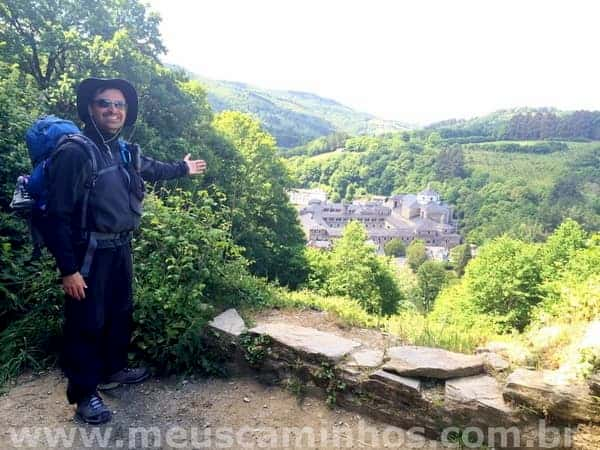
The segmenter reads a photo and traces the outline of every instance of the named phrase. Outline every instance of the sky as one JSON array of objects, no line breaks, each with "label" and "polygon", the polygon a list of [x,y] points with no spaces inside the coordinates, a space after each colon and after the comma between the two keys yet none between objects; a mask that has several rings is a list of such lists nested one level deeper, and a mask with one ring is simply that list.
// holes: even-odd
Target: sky
[{"label": "sky", "polygon": [[592,0],[367,0],[253,0],[149,0],[150,7],[162,16],[161,33],[168,51],[162,61],[180,65],[193,72],[212,79],[239,81],[269,89],[306,91],[336,100],[355,109],[383,118],[421,124],[452,118],[469,118],[505,108],[550,106],[566,110],[600,110],[600,2]]}]

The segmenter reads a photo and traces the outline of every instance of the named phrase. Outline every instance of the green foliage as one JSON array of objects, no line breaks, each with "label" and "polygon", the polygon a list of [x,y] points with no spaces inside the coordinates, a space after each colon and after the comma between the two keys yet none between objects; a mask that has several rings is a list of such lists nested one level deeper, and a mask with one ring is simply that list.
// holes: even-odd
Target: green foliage
[{"label": "green foliage", "polygon": [[451,178],[465,178],[467,174],[462,148],[457,145],[446,148],[442,148],[438,154],[436,155],[434,168],[437,178],[442,181]]},{"label": "green foliage", "polygon": [[373,247],[367,244],[367,235],[364,226],[359,222],[352,221],[345,227],[342,237],[335,242],[330,255],[322,256],[313,251],[308,253],[310,267],[314,270],[309,278],[311,286],[315,287],[327,295],[346,296],[357,300],[366,311],[373,314],[391,314],[395,312],[399,304],[403,300],[403,296],[389,262],[377,256]]},{"label": "green foliage", "polygon": [[569,260],[563,266],[561,271],[557,272],[553,264],[550,269],[545,268],[544,273],[554,274],[554,279],[546,279],[545,288],[546,294],[543,300],[534,311],[534,323],[538,326],[545,326],[555,322],[564,323],[578,323],[592,321],[600,317],[600,263],[600,246],[597,239],[592,238],[587,242],[586,247],[573,252]]},{"label": "green foliage", "polygon": [[583,139],[600,139],[600,114],[596,111],[585,111],[563,112],[548,108],[514,108],[516,109],[500,110],[485,116],[467,120],[460,120],[452,119],[430,125],[424,129],[423,133],[435,130],[445,139],[452,142],[483,142],[487,140],[519,140],[562,139],[572,140]]},{"label": "green foliage", "polygon": [[244,356],[250,367],[257,369],[261,367],[266,357],[269,355],[272,342],[270,337],[266,335],[252,335],[248,333],[244,333],[239,337],[239,342],[244,351]]},{"label": "green foliage", "polygon": [[335,367],[328,363],[322,363],[315,375],[317,382],[325,388],[326,394],[326,402],[328,406],[332,408],[336,405],[338,393],[346,389],[346,384],[337,377]]},{"label": "green foliage", "polygon": [[275,280],[285,285],[296,286],[306,279],[306,263],[304,256],[305,239],[297,218],[297,213],[288,200],[286,192],[291,183],[285,168],[277,156],[273,138],[261,129],[260,124],[249,116],[238,112],[225,112],[217,115],[214,121],[214,127],[227,138],[242,155],[243,161],[238,169],[238,178],[232,198],[233,227],[232,232],[238,243],[244,247],[246,257],[251,260],[253,273]]},{"label": "green foliage", "polygon": [[26,75],[19,71],[17,66],[0,61],[0,208],[6,210],[11,199],[17,176],[26,173],[30,170],[30,164],[24,140],[25,131],[39,114],[43,105],[39,100],[40,94],[36,88],[32,77]]},{"label": "green foliage", "polygon": [[90,56],[85,52],[96,39],[109,40],[119,31],[127,33],[142,54],[155,57],[165,51],[158,30],[159,18],[155,15],[148,14],[145,6],[137,0],[110,0],[101,2],[65,0],[38,0],[27,2],[16,0],[6,0],[0,7],[0,41],[6,42],[6,47],[2,49],[2,58],[19,64],[20,68],[33,76],[41,89],[57,88],[63,75],[73,76],[78,70],[93,67],[86,58]]},{"label": "green foliage", "polygon": [[531,309],[542,299],[541,284],[540,249],[536,245],[528,244],[506,237],[501,237],[495,239],[479,250],[477,258],[473,259],[466,268],[464,280],[469,289],[473,303],[481,312],[497,316],[500,322],[507,327],[513,327],[521,330],[529,323]]},{"label": "green foliage", "polygon": [[472,144],[465,146],[465,149],[470,151],[475,150],[481,150],[505,153],[521,153],[546,154],[556,152],[564,152],[568,150],[568,145],[563,142],[536,142],[526,141],[528,142],[520,143],[513,142],[507,143],[500,142],[492,143],[487,143],[478,145]]},{"label": "green foliage", "polygon": [[427,260],[426,247],[424,241],[418,239],[414,239],[408,246],[406,253],[407,257],[407,263],[412,270],[416,272],[423,263]]},{"label": "green foliage", "polygon": [[384,245],[384,252],[386,256],[401,257],[405,256],[406,252],[406,247],[404,243],[401,239],[397,238],[393,238]]},{"label": "green foliage", "polygon": [[330,135],[321,137],[311,141],[306,144],[289,149],[281,148],[280,149],[281,154],[286,157],[299,156],[313,156],[334,151],[340,148],[344,147],[348,134],[342,132],[338,132]]},{"label": "green foliage", "polygon": [[347,297],[340,297],[328,295],[322,295],[313,290],[306,290],[294,291],[280,290],[277,295],[273,296],[270,306],[277,307],[290,307],[302,309],[306,308],[324,311],[329,311],[337,316],[350,326],[367,327],[376,327],[383,323],[386,319],[378,315],[369,314],[358,301]]},{"label": "green foliage", "polygon": [[[443,291],[444,304],[453,310],[438,307],[436,302],[437,314],[426,316],[410,308],[410,304],[404,303],[403,308],[397,314],[385,317],[367,313],[357,301],[344,297],[323,296],[312,291],[289,292],[281,290],[273,298],[272,306],[279,307],[307,308],[328,311],[350,326],[377,328],[397,336],[404,342],[416,345],[439,347],[455,351],[470,352],[497,334],[494,324],[494,319],[476,312],[468,303],[464,302],[464,294],[455,290],[462,285],[457,285]],[[467,316],[458,316],[464,312]],[[447,292],[455,292],[449,296]]]},{"label": "green foliage", "polygon": [[450,260],[455,271],[458,276],[462,276],[464,274],[464,270],[467,264],[471,259],[472,257],[470,244],[461,244],[454,247],[450,250]]},{"label": "green foliage", "polygon": [[580,351],[580,368],[579,375],[584,378],[587,378],[591,375],[600,372],[600,347],[588,347],[590,348],[585,348]]},{"label": "green foliage", "polygon": [[16,376],[26,369],[40,370],[55,362],[59,337],[61,333],[61,310],[63,297],[50,261],[47,257],[35,262],[29,262],[28,248],[24,251],[18,251],[3,234],[0,240],[0,388],[11,378]]},{"label": "green foliage", "polygon": [[571,219],[566,219],[554,232],[547,240],[544,246],[542,254],[545,278],[553,278],[566,266],[573,256],[575,252],[585,247],[587,237],[585,232],[579,224]]},{"label": "green foliage", "polygon": [[444,264],[437,261],[426,261],[417,269],[417,297],[421,311],[428,312],[432,309],[434,301],[444,285],[446,284],[448,278]]},{"label": "green foliage", "polygon": [[148,196],[140,236],[135,240],[134,247],[136,262],[136,296],[138,300],[134,313],[136,326],[133,335],[133,344],[140,356],[166,372],[196,370],[210,372],[215,370],[214,362],[206,352],[201,332],[202,328],[219,310],[229,306],[241,304],[256,305],[264,301],[258,284],[252,282],[246,271],[246,262],[240,255],[241,249],[232,242],[227,223],[217,214],[213,213],[214,204],[205,192],[198,192],[195,199],[187,192],[172,193],[163,201],[152,195]]}]

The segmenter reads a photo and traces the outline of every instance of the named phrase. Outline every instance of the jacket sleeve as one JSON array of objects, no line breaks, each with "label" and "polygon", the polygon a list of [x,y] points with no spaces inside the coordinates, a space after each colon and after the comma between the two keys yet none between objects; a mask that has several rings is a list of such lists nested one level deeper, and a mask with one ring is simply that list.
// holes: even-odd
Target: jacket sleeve
[{"label": "jacket sleeve", "polygon": [[141,156],[141,166],[140,171],[142,178],[146,181],[153,182],[162,180],[166,180],[183,177],[189,174],[187,164],[183,160],[171,163],[160,162],[146,156]]},{"label": "jacket sleeve", "polygon": [[89,157],[79,145],[72,143],[67,143],[55,157],[51,160],[48,171],[47,229],[45,235],[45,240],[51,253],[55,258],[62,277],[79,271],[78,261],[73,248],[73,224],[80,220],[82,200],[86,189],[85,185],[87,180],[91,175],[91,162]]}]

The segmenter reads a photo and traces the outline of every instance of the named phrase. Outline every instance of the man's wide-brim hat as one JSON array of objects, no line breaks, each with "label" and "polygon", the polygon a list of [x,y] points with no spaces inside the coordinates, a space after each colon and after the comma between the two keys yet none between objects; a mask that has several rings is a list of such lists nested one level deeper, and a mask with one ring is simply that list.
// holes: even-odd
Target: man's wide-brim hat
[{"label": "man's wide-brim hat", "polygon": [[127,104],[127,110],[126,119],[124,125],[129,126],[134,124],[137,118],[138,110],[138,98],[136,90],[131,83],[123,79],[86,78],[81,82],[77,89],[77,107],[79,118],[87,124],[90,119],[88,109],[94,95],[98,89],[108,89],[110,88],[117,89],[122,92]]}]

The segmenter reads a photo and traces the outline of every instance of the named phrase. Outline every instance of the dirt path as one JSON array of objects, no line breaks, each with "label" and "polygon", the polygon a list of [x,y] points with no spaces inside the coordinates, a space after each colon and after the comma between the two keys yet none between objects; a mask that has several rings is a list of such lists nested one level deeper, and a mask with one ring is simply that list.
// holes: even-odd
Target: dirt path
[{"label": "dirt path", "polygon": [[23,376],[0,400],[0,449],[23,448],[198,448],[415,448],[440,449],[441,445],[360,415],[327,407],[321,399],[306,398],[302,403],[292,394],[282,388],[261,385],[251,378],[221,379],[152,379],[142,385],[123,387],[105,393],[104,398],[114,412],[113,422],[101,427],[84,426],[72,421],[73,406],[68,405],[64,396],[65,380],[59,372],[54,371],[38,376]]}]

